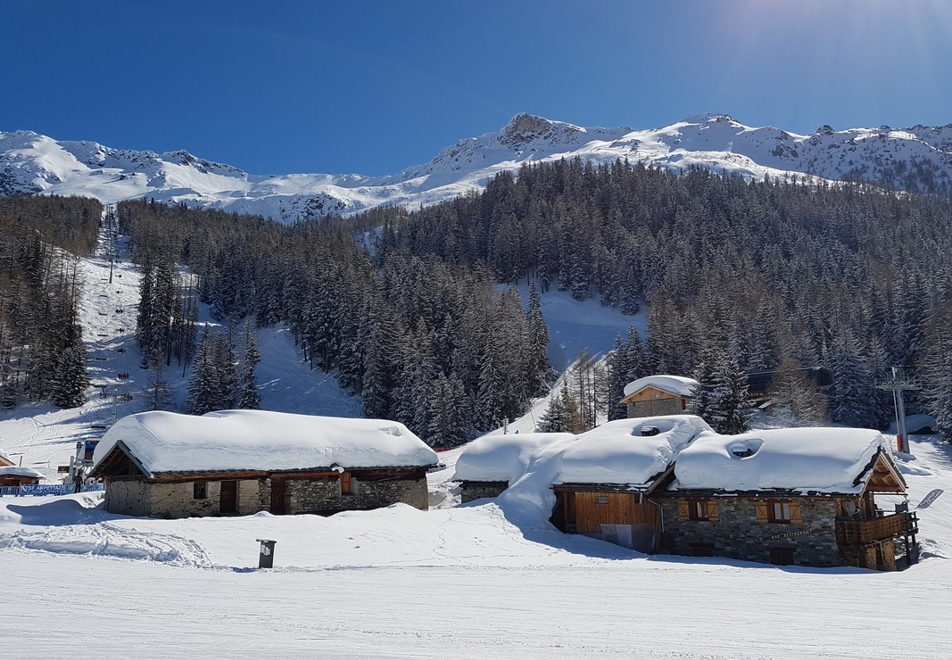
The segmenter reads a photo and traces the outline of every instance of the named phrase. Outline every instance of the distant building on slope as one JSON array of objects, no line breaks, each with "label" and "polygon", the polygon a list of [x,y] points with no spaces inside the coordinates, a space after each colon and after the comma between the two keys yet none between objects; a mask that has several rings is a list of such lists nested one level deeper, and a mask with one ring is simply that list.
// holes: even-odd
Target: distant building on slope
[{"label": "distant building on slope", "polygon": [[668,375],[654,375],[639,379],[627,384],[624,389],[624,398],[619,402],[627,406],[627,417],[632,418],[667,415],[678,415],[684,413],[698,383],[695,379],[685,377]]},{"label": "distant building on slope", "polygon": [[330,514],[346,510],[372,509],[402,502],[421,509],[427,509],[426,471],[438,463],[437,455],[402,424],[386,420],[330,418],[263,411],[232,410],[191,416],[159,411],[140,413],[120,419],[103,437],[95,451],[91,477],[106,481],[105,504],[107,512],[166,518],[224,515],[246,515],[265,510],[275,514]]}]

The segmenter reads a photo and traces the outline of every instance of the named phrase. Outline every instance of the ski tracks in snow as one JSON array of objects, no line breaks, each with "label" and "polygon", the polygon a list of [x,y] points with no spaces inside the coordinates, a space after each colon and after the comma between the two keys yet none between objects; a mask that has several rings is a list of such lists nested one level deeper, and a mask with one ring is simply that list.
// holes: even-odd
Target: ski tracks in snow
[{"label": "ski tracks in snow", "polygon": [[0,550],[15,549],[46,552],[57,554],[82,555],[134,560],[145,560],[179,566],[206,568],[215,567],[202,546],[194,541],[181,536],[140,531],[135,528],[112,522],[102,522],[92,525],[67,525],[47,528],[41,531],[20,530],[13,533],[0,535]]}]

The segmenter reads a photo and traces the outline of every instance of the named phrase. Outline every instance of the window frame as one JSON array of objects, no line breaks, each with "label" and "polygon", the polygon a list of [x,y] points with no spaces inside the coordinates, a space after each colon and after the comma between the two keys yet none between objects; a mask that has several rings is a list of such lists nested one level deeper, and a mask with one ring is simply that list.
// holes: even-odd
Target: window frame
[{"label": "window frame", "polygon": [[208,481],[193,481],[193,493],[192,500],[204,500],[208,499]]},{"label": "window frame", "polygon": [[700,522],[709,522],[711,519],[711,504],[710,500],[703,498],[689,498],[689,520]]},{"label": "window frame", "polygon": [[769,523],[776,524],[791,524],[793,521],[791,501],[787,500],[775,500],[767,500],[767,518]]}]

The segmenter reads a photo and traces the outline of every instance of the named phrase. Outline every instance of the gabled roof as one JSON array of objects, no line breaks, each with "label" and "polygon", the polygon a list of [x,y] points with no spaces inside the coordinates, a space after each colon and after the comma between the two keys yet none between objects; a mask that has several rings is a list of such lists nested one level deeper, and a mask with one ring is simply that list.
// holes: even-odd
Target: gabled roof
[{"label": "gabled roof", "polygon": [[460,454],[455,466],[454,480],[503,482],[512,483],[524,474],[529,464],[540,451],[546,448],[559,447],[575,440],[576,436],[570,433],[509,433],[483,436],[468,444]]},{"label": "gabled roof", "polygon": [[10,466],[14,465],[13,461],[6,455],[2,449],[0,449],[0,466]]},{"label": "gabled roof", "polygon": [[11,466],[4,466],[0,467],[0,477],[9,476],[23,477],[41,479],[46,479],[45,475],[34,469],[29,467]]},{"label": "gabled roof", "polygon": [[704,431],[710,432],[710,426],[699,417],[692,415],[672,415],[668,416],[623,419],[609,422],[578,436],[578,440],[565,448],[554,484],[625,484],[635,488],[650,488],[654,482],[672,463],[680,452]]},{"label": "gabled roof", "polygon": [[147,477],[168,473],[244,471],[271,471],[346,468],[423,467],[437,464],[438,459],[435,453],[402,424],[386,420],[331,418],[264,411],[234,410],[211,413],[198,417],[161,411],[145,412],[122,418],[112,426],[99,443],[94,454],[94,474],[112,453],[121,452]]},{"label": "gabled roof", "polygon": [[639,391],[647,387],[652,387],[678,396],[689,397],[693,395],[694,389],[700,384],[696,380],[685,377],[670,375],[653,375],[636,380],[627,384],[624,389],[624,395],[626,398]]},{"label": "gabled roof", "polygon": [[737,492],[768,491],[793,491],[801,493],[844,494],[858,494],[867,489],[904,493],[905,484],[885,450],[889,443],[880,432],[868,429],[816,427],[761,430],[730,436],[706,431],[681,452],[675,465],[676,480],[671,489]]}]

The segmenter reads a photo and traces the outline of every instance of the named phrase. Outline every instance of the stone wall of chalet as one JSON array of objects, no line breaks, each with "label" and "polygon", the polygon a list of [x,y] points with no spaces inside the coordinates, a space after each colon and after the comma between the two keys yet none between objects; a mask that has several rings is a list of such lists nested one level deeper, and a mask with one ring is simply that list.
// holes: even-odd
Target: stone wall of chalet
[{"label": "stone wall of chalet", "polygon": [[[342,495],[340,481],[333,479],[285,479],[285,492],[284,509],[286,514],[297,514],[310,513],[326,515],[341,511],[354,510],[366,510],[385,507],[401,501],[424,511],[428,508],[428,492],[426,479],[396,479],[373,481],[361,481],[355,478],[351,479],[351,493]],[[271,478],[263,481],[259,504],[260,510],[271,510]]]},{"label": "stone wall of chalet", "polygon": [[[284,514],[317,513],[326,515],[345,510],[364,510],[385,507],[400,501],[425,511],[429,506],[426,477],[419,479],[396,479],[362,482],[356,479],[351,479],[351,494],[342,494],[340,483],[337,479],[286,479]],[[141,480],[113,480],[108,483],[105,492],[106,511],[120,514],[161,518],[177,518],[221,515],[221,481],[205,480],[205,498],[195,498],[195,482],[167,483],[148,482]],[[237,511],[231,515],[249,515],[257,512],[271,510],[271,478],[239,480],[237,488]]]},{"label": "stone wall of chalet", "polygon": [[[170,483],[151,483],[139,480],[116,480],[108,483],[105,492],[106,511],[135,516],[149,516],[157,518],[177,518],[219,515],[220,511],[221,481],[206,481],[205,498],[196,499],[194,482]],[[237,490],[237,511],[234,515],[247,515],[258,511],[260,485],[257,480],[239,480]]]},{"label": "stone wall of chalet", "polygon": [[771,548],[793,550],[793,563],[799,565],[825,567],[838,565],[840,561],[835,530],[837,506],[833,499],[799,499],[802,523],[780,523],[758,522],[754,498],[734,497],[713,498],[718,504],[718,521],[679,520],[679,497],[657,498],[663,508],[664,530],[662,538],[662,552],[691,556],[710,555],[767,563],[771,563]]},{"label": "stone wall of chalet", "polygon": [[151,492],[148,484],[140,480],[134,481],[110,481],[105,489],[104,496],[105,510],[112,513],[135,516],[151,516]]},{"label": "stone wall of chalet", "polygon": [[461,503],[465,503],[484,498],[488,498],[492,499],[498,497],[502,492],[508,488],[508,482],[462,482],[460,491],[461,495]]}]

